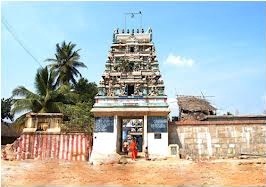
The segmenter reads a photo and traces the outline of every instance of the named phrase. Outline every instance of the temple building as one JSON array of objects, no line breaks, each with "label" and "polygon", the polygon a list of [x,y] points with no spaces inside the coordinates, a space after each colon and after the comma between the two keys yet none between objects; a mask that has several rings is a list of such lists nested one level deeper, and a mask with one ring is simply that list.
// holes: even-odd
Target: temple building
[{"label": "temple building", "polygon": [[93,142],[92,158],[114,154],[122,152],[122,144],[126,141],[130,142],[131,138],[136,138],[138,145],[138,151],[142,153],[147,146],[151,156],[167,156],[168,152],[168,115],[170,111],[167,102],[167,97],[164,90],[164,83],[159,68],[155,47],[152,41],[152,30],[150,27],[146,32],[144,29],[128,30],[115,30],[113,34],[113,41],[108,54],[108,58],[105,64],[105,70],[102,75],[102,79],[99,83],[98,87],[99,91],[95,99],[96,101],[92,110],[95,117],[95,124]]}]

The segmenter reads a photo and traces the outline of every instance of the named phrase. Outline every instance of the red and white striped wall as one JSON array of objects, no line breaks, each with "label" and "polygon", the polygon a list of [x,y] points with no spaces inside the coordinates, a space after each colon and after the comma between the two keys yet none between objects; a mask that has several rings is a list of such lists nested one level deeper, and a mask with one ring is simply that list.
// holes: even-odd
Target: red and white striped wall
[{"label": "red and white striped wall", "polygon": [[92,136],[84,133],[70,133],[68,134],[23,134],[18,138],[14,144],[16,146],[17,154],[17,160],[26,159],[57,159],[73,161],[87,161],[91,152],[92,146]]}]

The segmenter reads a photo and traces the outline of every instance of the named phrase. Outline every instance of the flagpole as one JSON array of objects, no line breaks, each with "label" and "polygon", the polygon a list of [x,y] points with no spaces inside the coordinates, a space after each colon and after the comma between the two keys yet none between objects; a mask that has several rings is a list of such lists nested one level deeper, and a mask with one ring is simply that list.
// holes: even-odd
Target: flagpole
[{"label": "flagpole", "polygon": [[126,13],[125,15],[125,34],[126,32]]},{"label": "flagpole", "polygon": [[131,19],[132,18],[136,17],[134,16],[138,14],[140,15],[139,23],[140,21],[140,29],[142,29],[142,12],[140,11],[136,13],[132,12],[124,13],[125,17],[125,31],[126,33],[127,25],[127,15],[131,15]]},{"label": "flagpole", "polygon": [[140,29],[142,29],[142,13],[143,12],[139,11],[140,17]]}]

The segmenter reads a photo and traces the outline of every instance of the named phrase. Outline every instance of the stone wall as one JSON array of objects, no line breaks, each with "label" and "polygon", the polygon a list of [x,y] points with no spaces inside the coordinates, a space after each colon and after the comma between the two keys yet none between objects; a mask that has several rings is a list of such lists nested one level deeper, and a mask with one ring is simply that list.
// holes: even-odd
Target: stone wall
[{"label": "stone wall", "polygon": [[266,120],[238,120],[234,121],[206,121],[183,122],[169,122],[169,144],[178,144],[180,153],[183,158],[189,157],[193,159],[202,158],[230,158],[240,156],[241,154],[266,155]]},{"label": "stone wall", "polygon": [[45,131],[55,133],[60,133],[61,131],[60,126],[62,125],[63,119],[63,114],[61,113],[35,113],[31,112],[26,115],[25,129],[24,127],[23,132],[28,133],[28,132]]}]

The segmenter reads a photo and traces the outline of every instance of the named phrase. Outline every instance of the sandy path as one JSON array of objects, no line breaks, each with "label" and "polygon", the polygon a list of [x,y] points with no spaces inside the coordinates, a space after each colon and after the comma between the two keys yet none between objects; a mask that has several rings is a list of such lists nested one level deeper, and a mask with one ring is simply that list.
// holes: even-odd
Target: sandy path
[{"label": "sandy path", "polygon": [[175,185],[200,186],[204,185],[235,186],[266,186],[266,159],[246,160],[221,160],[209,162],[195,162],[183,160],[168,159],[161,161],[151,161],[139,160],[135,162],[124,165],[119,164],[92,166],[85,162],[72,162],[48,160],[44,161],[29,160],[23,161],[2,161],[1,166],[1,170],[2,186],[16,186],[20,185],[27,186],[45,185],[49,186],[54,185],[69,185],[73,186],[88,185],[123,185],[127,186],[134,185]]}]

